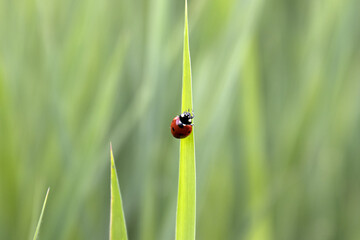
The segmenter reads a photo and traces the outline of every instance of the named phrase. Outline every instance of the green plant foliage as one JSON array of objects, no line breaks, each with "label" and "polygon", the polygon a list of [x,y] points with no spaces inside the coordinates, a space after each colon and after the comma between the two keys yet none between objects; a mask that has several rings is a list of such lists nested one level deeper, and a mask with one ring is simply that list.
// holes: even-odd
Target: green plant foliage
[{"label": "green plant foliage", "polygon": [[[188,240],[195,239],[196,209],[196,180],[195,157],[194,127],[193,130],[189,136],[180,140],[180,153],[179,176],[177,211],[176,226],[176,240]],[[189,43],[188,28],[187,1],[185,0],[185,12],[184,35],[183,60],[182,99],[182,111],[192,111],[193,107],[192,102],[192,86],[191,67]]]},{"label": "green plant foliage", "polygon": [[40,216],[38,220],[37,226],[34,234],[33,240],[37,240],[38,239],[39,231],[40,233],[40,228],[43,217],[43,216],[45,209],[50,188],[48,188],[43,204]]},{"label": "green plant foliage", "polygon": [[[121,186],[128,238],[132,240],[167,240],[175,238],[179,167],[179,141],[171,136],[169,126],[172,118],[180,112],[182,70],[184,49],[184,1],[153,0],[119,1],[59,0],[0,0],[0,240],[32,239],[40,212],[44,185],[52,186],[41,227],[39,240],[101,240],[109,237],[109,138],[113,144],[118,176]],[[359,0],[188,0],[188,12],[195,122],[196,160],[196,239],[214,240],[223,239],[299,240],[360,239],[360,106],[360,53]],[[190,99],[183,96],[181,110],[191,109]],[[180,142],[192,141],[191,136]],[[184,169],[193,167],[182,165]]]},{"label": "green plant foliage", "polygon": [[111,166],[111,196],[110,217],[110,221],[109,240],[127,240],[127,233],[125,219],[123,209],[120,187],[117,175],[113,154],[112,147],[110,144]]}]

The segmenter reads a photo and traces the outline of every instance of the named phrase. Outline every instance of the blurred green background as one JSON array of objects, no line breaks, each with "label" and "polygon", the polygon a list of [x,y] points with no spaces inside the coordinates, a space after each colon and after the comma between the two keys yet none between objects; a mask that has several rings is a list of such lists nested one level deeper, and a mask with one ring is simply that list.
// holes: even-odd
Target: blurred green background
[{"label": "blurred green background", "polygon": [[[36,0],[0,0],[0,239],[8,240],[32,238],[47,186],[51,188],[39,239],[108,239],[110,194],[109,141],[113,144],[130,239],[159,240],[174,239],[178,172],[179,142],[170,135],[169,125],[172,119],[180,111],[184,9],[184,1],[146,0],[119,1],[71,0],[56,1]],[[212,0],[189,0],[190,45],[192,61],[197,171],[197,239],[257,239],[261,240],[316,239],[360,239],[360,20],[358,0]]]}]

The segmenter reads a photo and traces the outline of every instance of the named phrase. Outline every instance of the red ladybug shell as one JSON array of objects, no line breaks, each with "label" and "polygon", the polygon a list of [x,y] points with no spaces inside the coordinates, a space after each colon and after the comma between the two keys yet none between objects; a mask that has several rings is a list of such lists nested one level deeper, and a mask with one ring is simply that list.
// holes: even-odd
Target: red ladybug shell
[{"label": "red ladybug shell", "polygon": [[192,129],[192,125],[186,125],[181,122],[179,116],[176,116],[172,121],[170,126],[172,135],[176,138],[180,138],[179,139],[187,137],[191,133]]}]

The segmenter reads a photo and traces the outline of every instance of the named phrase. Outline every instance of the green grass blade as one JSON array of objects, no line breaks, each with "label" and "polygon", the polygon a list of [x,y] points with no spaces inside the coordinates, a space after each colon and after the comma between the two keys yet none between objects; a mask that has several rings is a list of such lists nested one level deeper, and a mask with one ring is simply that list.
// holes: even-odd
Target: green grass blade
[{"label": "green grass blade", "polygon": [[182,112],[185,111],[192,110],[192,87],[191,68],[190,51],[189,47],[188,26],[187,2],[187,1],[188,0],[185,0],[185,15],[184,32],[184,36],[183,57],[183,73],[182,100]]},{"label": "green grass blade", "polygon": [[48,188],[43,204],[40,216],[38,222],[35,232],[33,239],[34,240],[36,240],[38,237],[41,224],[44,212],[46,205],[47,200],[50,188]]},{"label": "green grass blade", "polygon": [[127,233],[126,226],[123,209],[121,196],[120,187],[118,180],[113,154],[112,147],[110,143],[111,166],[111,198],[110,221],[110,228],[109,232],[110,240],[127,240]]},{"label": "green grass blade", "polygon": [[[177,211],[176,228],[176,240],[188,240],[195,239],[196,209],[196,181],[195,158],[194,128],[192,132],[188,137],[180,140],[180,153],[179,176]],[[191,67],[188,34],[187,0],[185,0],[185,14],[183,60],[183,74],[182,97],[182,112],[194,109],[193,108],[192,103],[192,90]]]}]

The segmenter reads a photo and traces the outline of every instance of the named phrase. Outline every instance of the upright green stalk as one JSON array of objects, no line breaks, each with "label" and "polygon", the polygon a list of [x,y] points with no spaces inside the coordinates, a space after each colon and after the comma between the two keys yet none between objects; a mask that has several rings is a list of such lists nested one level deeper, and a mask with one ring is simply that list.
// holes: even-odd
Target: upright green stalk
[{"label": "upright green stalk", "polygon": [[38,237],[41,224],[44,212],[46,205],[49,192],[50,188],[48,188],[43,204],[40,216],[38,222],[34,235],[33,240],[36,240]]},{"label": "upright green stalk", "polygon": [[122,203],[120,188],[116,171],[115,163],[113,155],[112,146],[110,142],[111,169],[111,198],[110,215],[110,219],[109,240],[127,240],[127,233],[125,220]]},{"label": "upright green stalk", "polygon": [[[186,138],[180,140],[180,151],[179,174],[178,199],[177,208],[176,231],[176,240],[190,240],[195,239],[196,209],[196,182],[195,157],[194,128],[192,133]],[[182,97],[182,111],[192,111],[193,108],[192,103],[192,89],[191,68],[188,31],[187,0],[185,0],[185,13],[184,36],[183,59],[183,74]]]}]

